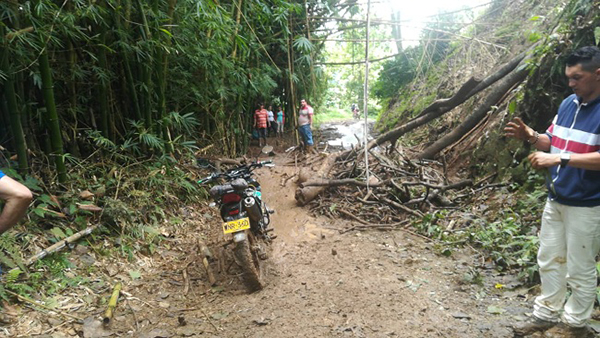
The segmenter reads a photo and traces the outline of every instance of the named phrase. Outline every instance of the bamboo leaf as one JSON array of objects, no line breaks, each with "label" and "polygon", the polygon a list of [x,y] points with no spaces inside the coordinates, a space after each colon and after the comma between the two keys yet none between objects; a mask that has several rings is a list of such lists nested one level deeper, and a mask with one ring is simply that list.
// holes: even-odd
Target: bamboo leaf
[{"label": "bamboo leaf", "polygon": [[67,237],[67,236],[63,231],[62,229],[55,227],[50,230],[50,232],[58,239],[62,239]]},{"label": "bamboo leaf", "polygon": [[130,270],[129,273],[130,277],[134,280],[142,278],[141,277],[141,273],[138,271]]},{"label": "bamboo leaf", "polygon": [[170,31],[166,30],[168,29],[159,28],[159,30],[167,35],[172,38],[173,38],[173,36]]}]

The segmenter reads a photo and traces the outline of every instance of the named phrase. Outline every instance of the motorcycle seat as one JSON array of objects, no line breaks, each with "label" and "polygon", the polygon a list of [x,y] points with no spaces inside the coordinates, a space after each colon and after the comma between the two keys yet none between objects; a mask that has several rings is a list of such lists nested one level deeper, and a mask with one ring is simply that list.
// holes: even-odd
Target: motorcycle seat
[{"label": "motorcycle seat", "polygon": [[225,194],[225,193],[234,191],[234,189],[231,184],[225,184],[223,185],[217,185],[212,187],[209,192],[211,196],[215,199]]},{"label": "motorcycle seat", "polygon": [[245,179],[241,178],[239,178],[230,182],[230,184],[233,188],[234,189],[238,191],[242,191],[247,188],[248,188],[248,183]]}]

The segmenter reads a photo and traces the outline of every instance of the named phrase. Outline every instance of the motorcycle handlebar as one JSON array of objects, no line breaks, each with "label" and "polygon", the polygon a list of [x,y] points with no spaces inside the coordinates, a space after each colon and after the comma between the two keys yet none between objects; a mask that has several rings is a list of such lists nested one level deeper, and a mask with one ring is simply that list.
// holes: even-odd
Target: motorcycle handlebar
[{"label": "motorcycle handlebar", "polygon": [[242,176],[242,172],[246,171],[250,172],[254,168],[265,166],[274,166],[271,159],[266,161],[259,161],[248,164],[243,165],[233,169],[231,169],[224,173],[213,173],[206,177],[199,180],[198,183],[201,184],[208,183],[220,177],[226,177],[230,178]]}]

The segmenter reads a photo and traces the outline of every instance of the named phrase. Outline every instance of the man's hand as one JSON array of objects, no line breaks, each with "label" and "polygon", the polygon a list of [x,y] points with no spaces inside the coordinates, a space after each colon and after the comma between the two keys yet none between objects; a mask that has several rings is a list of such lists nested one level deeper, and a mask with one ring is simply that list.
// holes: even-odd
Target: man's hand
[{"label": "man's hand", "polygon": [[534,137],[534,133],[533,129],[529,127],[523,122],[521,118],[515,117],[511,123],[510,121],[504,129],[505,133],[505,136],[509,137],[513,137],[525,141],[527,141]]},{"label": "man's hand", "polygon": [[531,164],[534,169],[541,169],[550,167],[558,165],[561,163],[560,156],[559,154],[551,154],[543,152],[534,152],[529,155],[528,158]]}]

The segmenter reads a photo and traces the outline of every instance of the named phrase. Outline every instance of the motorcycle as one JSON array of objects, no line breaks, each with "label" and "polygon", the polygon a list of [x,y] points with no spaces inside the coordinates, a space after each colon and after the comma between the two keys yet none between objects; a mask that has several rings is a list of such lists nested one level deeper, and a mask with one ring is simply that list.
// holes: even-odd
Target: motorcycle
[{"label": "motorcycle", "polygon": [[222,220],[222,229],[225,235],[231,234],[234,246],[233,253],[236,261],[242,270],[243,282],[250,292],[261,290],[264,286],[263,272],[261,268],[261,261],[268,259],[267,250],[275,236],[270,234],[274,228],[270,227],[270,216],[275,211],[269,209],[262,199],[262,194],[260,184],[253,176],[253,170],[265,166],[273,167],[272,161],[260,161],[239,166],[222,173],[216,172],[198,181],[201,185],[223,179],[224,183],[213,186],[209,192],[219,209]]}]

